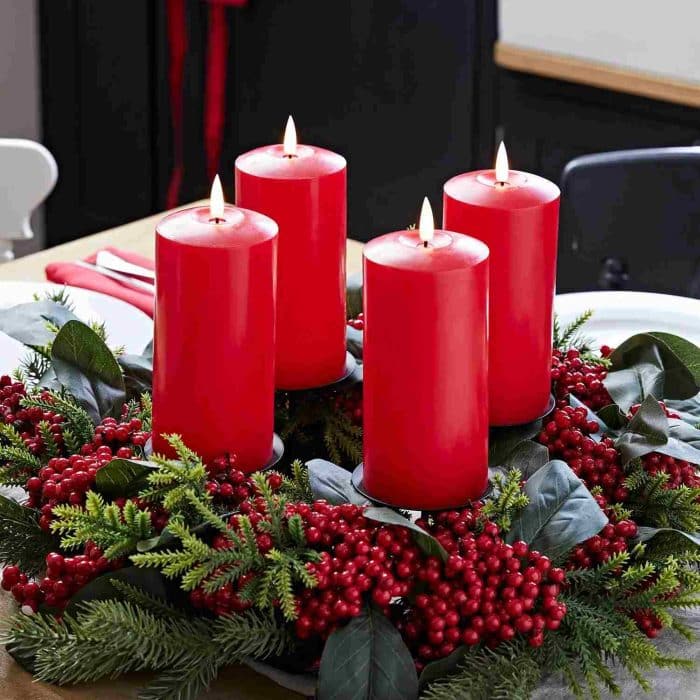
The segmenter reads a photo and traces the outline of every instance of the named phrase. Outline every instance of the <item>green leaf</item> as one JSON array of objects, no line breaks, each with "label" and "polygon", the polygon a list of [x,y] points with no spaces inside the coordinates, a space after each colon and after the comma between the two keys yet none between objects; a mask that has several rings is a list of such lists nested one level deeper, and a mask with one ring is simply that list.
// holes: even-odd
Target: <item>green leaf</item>
[{"label": "green leaf", "polygon": [[65,306],[48,300],[42,300],[18,305],[4,309],[0,309],[0,331],[28,346],[41,347],[48,345],[53,341],[55,334],[48,326],[51,325],[60,328],[69,321],[78,321],[77,317]]},{"label": "green leaf", "polygon": [[429,555],[438,557],[445,561],[447,560],[448,554],[441,544],[430,534],[421,528],[410,520],[394,510],[387,507],[371,506],[364,510],[365,517],[378,522],[403,527],[411,531],[416,542],[423,552]]},{"label": "green leaf", "polygon": [[677,336],[658,332],[650,332],[636,335],[623,342],[611,355],[612,369],[603,382],[614,400],[626,413],[632,405],[641,402],[648,394],[671,399],[688,399],[696,395],[700,389],[700,348]]},{"label": "green leaf", "polygon": [[524,441],[534,438],[542,429],[542,419],[528,424],[518,426],[498,428],[491,428],[489,438],[489,466],[499,466],[503,465],[508,457],[514,449]]},{"label": "green leaf", "polygon": [[418,697],[418,681],[412,657],[395,627],[377,610],[367,607],[360,616],[354,618],[344,627],[333,632],[326,642],[320,664],[317,700],[412,700]]},{"label": "green leaf", "polygon": [[353,357],[354,357],[358,360],[362,360],[363,354],[363,332],[350,326],[346,326],[346,347]]},{"label": "green leaf", "polygon": [[363,310],[363,276],[361,272],[348,275],[346,286],[346,313],[348,319],[356,318]]},{"label": "green leaf", "polygon": [[549,452],[546,446],[530,440],[527,440],[522,442],[511,452],[502,465],[506,472],[512,469],[518,469],[521,473],[523,479],[527,480],[538,470],[550,461]]},{"label": "green leaf", "polygon": [[144,393],[151,393],[152,389],[153,364],[151,359],[144,356],[125,354],[118,357],[118,363],[123,372],[127,400],[138,399]]},{"label": "green leaf", "polygon": [[595,419],[607,426],[608,431],[612,432],[621,430],[627,425],[629,421],[626,415],[621,410],[617,404],[611,404],[599,410]]},{"label": "green leaf", "polygon": [[669,409],[679,414],[682,420],[692,425],[700,425],[700,393],[698,395],[686,400],[679,400],[665,399],[664,401]]},{"label": "green leaf", "polygon": [[635,543],[648,541],[654,538],[657,534],[669,532],[673,532],[681,535],[700,547],[700,533],[689,533],[678,529],[662,527],[660,528],[644,526],[639,526],[636,537],[634,539]]},{"label": "green leaf", "polygon": [[649,453],[656,451],[668,441],[669,424],[665,412],[653,395],[648,395],[644,400],[636,413],[627,426],[625,430],[616,440],[615,447],[621,452],[624,465],[632,460]]},{"label": "green leaf", "polygon": [[530,502],[515,518],[511,529],[506,536],[507,542],[512,543],[522,539],[533,548],[552,558],[557,558],[564,555],[577,544],[597,534],[609,521],[583,483],[564,462],[555,459],[536,472],[525,484],[524,491]]},{"label": "green leaf", "polygon": [[458,647],[448,656],[426,664],[419,678],[419,688],[421,693],[432,682],[452,674],[456,672],[460,663],[471,651],[469,647],[463,645]]},{"label": "green leaf", "polygon": [[78,321],[68,321],[55,337],[52,347],[51,355],[58,379],[66,389],[88,412],[95,423],[99,422],[104,415],[117,415],[125,399],[125,386],[121,370],[111,351],[95,332],[86,325]]},{"label": "green leaf", "polygon": [[80,604],[96,600],[118,599],[122,597],[117,589],[110,582],[116,580],[124,582],[140,589],[145,593],[164,601],[171,601],[173,596],[178,597],[173,587],[158,570],[149,568],[141,568],[134,566],[129,566],[115,571],[109,571],[97,577],[82,588],[72,597],[66,609],[67,614],[74,615],[77,611]]},{"label": "green leaf", "polygon": [[157,469],[157,465],[147,461],[123,459],[118,458],[111,461],[99,470],[95,477],[95,491],[110,497],[130,496],[136,493],[145,486],[147,476],[152,470]]},{"label": "green leaf", "polygon": [[307,463],[310,486],[314,499],[324,499],[333,504],[353,503],[357,505],[363,505],[368,503],[367,499],[355,490],[351,482],[351,473],[329,461],[318,459],[313,459]]}]

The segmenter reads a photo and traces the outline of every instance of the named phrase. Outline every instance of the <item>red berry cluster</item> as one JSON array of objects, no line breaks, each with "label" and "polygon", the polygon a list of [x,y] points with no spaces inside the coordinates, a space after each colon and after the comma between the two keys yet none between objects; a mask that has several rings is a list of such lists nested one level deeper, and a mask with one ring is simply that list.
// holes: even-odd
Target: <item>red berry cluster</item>
[{"label": "red berry cluster", "polygon": [[613,556],[629,550],[629,541],[637,535],[637,524],[633,521],[628,519],[618,520],[614,511],[606,507],[607,500],[601,496],[595,496],[598,503],[605,512],[609,520],[608,524],[597,534],[575,547],[572,551],[566,565],[566,569],[583,568],[592,568],[608,561]]},{"label": "red berry cluster", "polygon": [[120,456],[119,450],[133,446],[144,448],[151,434],[142,430],[142,422],[139,418],[123,419],[119,421],[108,416],[96,428],[92,441],[80,449],[83,455],[93,454],[101,447],[106,446],[111,448],[115,456],[129,458],[131,454],[127,457],[125,452]]},{"label": "red berry cluster", "polygon": [[418,660],[419,667],[430,661],[447,656],[460,644],[474,645],[482,641],[493,647],[521,633],[534,648],[543,644],[545,629],[557,630],[566,612],[566,605],[557,599],[565,577],[564,569],[552,567],[549,559],[522,542],[511,545],[505,543],[496,524],[484,519],[479,504],[469,508],[436,514],[432,523],[420,519],[417,523],[432,533],[450,554],[446,564],[431,556],[415,576],[427,589],[415,597],[415,606],[409,609],[397,625]]},{"label": "red berry cluster", "polygon": [[[59,447],[63,444],[62,429],[63,417],[52,411],[46,411],[37,407],[24,408],[20,404],[26,396],[26,389],[23,383],[13,381],[8,375],[3,375],[0,379],[0,420],[13,426],[21,436],[28,450],[33,454],[38,455],[44,450],[43,440],[38,430],[38,424],[42,422],[48,423],[54,440]],[[41,398],[50,399],[49,394],[44,394]]]},{"label": "red berry cluster", "polygon": [[362,390],[358,384],[349,389],[334,395],[332,399],[333,403],[333,409],[337,412],[345,414],[352,423],[361,427],[363,420]]},{"label": "red berry cluster", "polygon": [[87,543],[82,554],[66,558],[60,553],[49,553],[46,558],[46,575],[39,583],[32,581],[15,566],[9,566],[4,569],[2,577],[2,589],[11,591],[19,604],[36,612],[42,605],[59,610],[63,610],[74,593],[104,571],[119,569],[122,564],[118,561],[109,561],[103,557],[102,551],[95,544]]},{"label": "red berry cluster", "polygon": [[323,640],[347,620],[360,614],[364,597],[370,598],[387,616],[393,597],[405,597],[412,591],[416,576],[423,565],[421,553],[405,528],[378,524],[365,518],[362,507],[350,504],[332,506],[321,500],[311,504],[289,504],[288,515],[299,514],[304,522],[307,543],[321,552],[321,562],[307,564],[308,571],[316,577],[316,588],[303,590],[298,597],[298,616],[295,627],[297,636],[303,640],[316,635]]},{"label": "red berry cluster", "polygon": [[[225,455],[215,459],[209,464],[205,465],[209,479],[206,483],[205,487],[216,503],[231,507],[237,506],[255,495],[255,489],[252,481],[246,474],[235,466],[237,461],[236,455]],[[278,489],[282,482],[281,478],[278,474],[274,474],[273,482],[277,484]],[[269,482],[273,474],[268,477]]]},{"label": "red berry cluster", "polygon": [[623,485],[625,477],[619,453],[614,447],[612,439],[605,437],[598,443],[589,436],[599,431],[599,423],[589,420],[585,408],[566,406],[555,410],[537,438],[539,442],[547,447],[551,456],[563,459],[570,467],[591,489],[597,486],[601,487],[605,496],[612,501],[623,502],[629,498],[629,491]]},{"label": "red berry cluster", "polygon": [[28,506],[41,509],[39,524],[45,530],[49,529],[52,518],[52,510],[58,503],[68,503],[74,505],[83,505],[85,498],[85,494],[94,484],[97,471],[116,457],[130,459],[133,455],[133,449],[127,445],[144,445],[148,438],[148,434],[141,431],[142,423],[137,417],[127,422],[118,423],[114,418],[107,418],[96,428],[92,442],[83,446],[81,453],[67,458],[61,457],[52,458],[38,473],[27,480],[25,487],[29,494]]},{"label": "red berry cluster", "polygon": [[595,411],[614,402],[602,382],[608,374],[604,366],[597,364],[585,363],[577,349],[570,349],[565,352],[554,350],[552,361],[552,377],[557,405],[561,407],[568,405],[568,394],[573,394],[581,401]]},{"label": "red berry cluster", "polygon": [[364,331],[364,314],[361,312],[354,318],[347,321],[347,325],[357,330]]}]

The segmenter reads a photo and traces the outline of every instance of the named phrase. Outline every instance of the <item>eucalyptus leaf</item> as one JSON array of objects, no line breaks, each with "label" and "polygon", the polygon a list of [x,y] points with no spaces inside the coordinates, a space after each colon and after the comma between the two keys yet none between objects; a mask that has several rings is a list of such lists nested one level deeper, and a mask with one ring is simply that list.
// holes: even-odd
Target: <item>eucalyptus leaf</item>
[{"label": "eucalyptus leaf", "polygon": [[364,516],[369,519],[386,524],[402,527],[411,530],[414,539],[423,552],[430,556],[436,556],[440,558],[444,561],[448,559],[448,554],[442,545],[430,534],[410,520],[389,507],[371,506],[364,510]]},{"label": "eucalyptus leaf", "polygon": [[346,329],[346,348],[356,360],[362,360],[363,356],[363,331],[347,326]]},{"label": "eucalyptus leaf", "polygon": [[60,328],[69,321],[78,321],[79,319],[65,306],[49,300],[42,300],[18,305],[4,309],[0,309],[0,331],[28,346],[39,347],[48,345],[54,340],[55,330],[50,330],[49,326],[54,326]]},{"label": "eucalyptus leaf", "polygon": [[381,612],[367,606],[360,615],[332,633],[326,642],[320,663],[317,700],[413,700],[418,697],[418,679],[411,654],[393,624]]},{"label": "eucalyptus leaf", "polygon": [[92,601],[113,599],[121,597],[117,589],[110,582],[114,580],[118,580],[140,589],[145,593],[165,601],[171,600],[173,596],[173,587],[158,570],[150,568],[142,568],[134,566],[129,566],[115,571],[109,571],[99,576],[77,591],[70,601],[66,609],[67,614],[75,614],[81,604]]},{"label": "eucalyptus leaf", "polygon": [[151,471],[157,468],[155,464],[146,461],[123,459],[114,459],[97,471],[95,478],[95,491],[110,497],[121,497],[134,495],[146,485],[146,478]]},{"label": "eucalyptus leaf", "polygon": [[134,399],[138,399],[145,392],[151,393],[152,389],[153,365],[152,360],[145,356],[125,354],[118,358],[118,363],[122,370],[124,378],[127,400]]},{"label": "eucalyptus leaf", "polygon": [[347,307],[346,311],[348,319],[356,318],[363,310],[363,276],[361,272],[357,272],[348,276],[346,286],[346,303]]},{"label": "eucalyptus leaf", "polygon": [[118,414],[125,399],[125,384],[119,364],[106,344],[91,328],[79,321],[71,320],[62,327],[53,341],[51,355],[58,380],[89,414],[96,424],[105,416]]},{"label": "eucalyptus leaf", "polygon": [[700,425],[700,394],[684,400],[663,399],[669,409],[680,415],[682,420],[694,426]]},{"label": "eucalyptus leaf", "polygon": [[624,465],[632,460],[658,450],[668,442],[668,433],[669,429],[668,418],[659,403],[652,395],[648,395],[644,400],[638,410],[625,429],[615,442],[615,446],[621,453]]},{"label": "eucalyptus leaf", "polygon": [[700,547],[700,533],[690,533],[673,528],[659,528],[644,526],[640,526],[634,539],[634,543],[643,542],[653,539],[657,534],[671,532],[682,535],[696,545]]},{"label": "eucalyptus leaf", "polygon": [[596,415],[596,420],[605,424],[609,432],[618,431],[624,428],[628,424],[629,420],[617,404],[611,404],[599,410]]},{"label": "eucalyptus leaf", "polygon": [[612,369],[607,376],[604,383],[611,396],[623,411],[627,412],[632,405],[640,402],[649,394],[671,399],[688,399],[696,395],[700,389],[700,348],[677,336],[658,332],[650,332],[636,335],[623,342],[611,355]]},{"label": "eucalyptus leaf", "polygon": [[529,479],[533,474],[550,461],[549,452],[546,446],[531,440],[527,440],[522,442],[511,452],[502,465],[506,472],[511,469],[518,469],[521,473],[524,479]]},{"label": "eucalyptus leaf", "polygon": [[358,505],[363,505],[369,502],[366,498],[356,491],[351,482],[351,473],[340,467],[328,461],[320,459],[314,459],[307,462],[307,466],[311,490],[315,499],[324,499],[333,504],[352,503]]},{"label": "eucalyptus leaf", "polygon": [[524,441],[534,438],[542,430],[542,420],[538,420],[531,423],[519,426],[491,428],[489,438],[489,466],[499,466],[503,464],[514,449]]},{"label": "eucalyptus leaf", "polygon": [[153,340],[152,338],[144,348],[141,354],[144,358],[153,362]]},{"label": "eucalyptus leaf", "polygon": [[608,519],[584,484],[563,461],[553,460],[537,471],[525,484],[524,491],[530,502],[516,517],[506,539],[510,544],[521,539],[535,549],[552,558],[562,557],[576,545],[598,533],[607,524]]},{"label": "eucalyptus leaf", "polygon": [[419,678],[419,689],[421,693],[425,690],[430,683],[437,680],[453,674],[457,671],[460,663],[472,652],[472,648],[462,645],[458,647],[448,656],[426,664]]}]

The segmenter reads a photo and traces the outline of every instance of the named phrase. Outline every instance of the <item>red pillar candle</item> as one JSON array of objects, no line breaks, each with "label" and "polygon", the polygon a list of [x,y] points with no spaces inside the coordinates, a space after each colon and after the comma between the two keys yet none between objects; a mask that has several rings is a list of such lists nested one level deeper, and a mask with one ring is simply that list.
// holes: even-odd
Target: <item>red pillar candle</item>
[{"label": "red pillar candle", "polygon": [[283,389],[304,389],[331,383],[343,375],[346,361],[345,334],[346,169],[346,161],[342,156],[318,147],[297,144],[293,123],[290,116],[284,144],[262,147],[239,156],[235,163],[236,204],[263,213],[277,221],[280,229],[279,241],[276,348],[276,387]]},{"label": "red pillar candle", "polygon": [[491,265],[489,332],[489,396],[491,425],[498,426],[527,423],[540,417],[546,412],[550,398],[553,300],[555,287],[559,201],[559,189],[555,184],[538,176],[508,169],[505,149],[499,148],[496,170],[484,170],[458,175],[444,185],[444,227],[474,236],[489,246]]},{"label": "red pillar candle", "polygon": [[488,249],[484,244],[468,236],[442,231],[432,232],[432,214],[426,199],[419,231],[398,231],[371,240],[364,248],[364,452],[363,485],[369,495],[383,502],[411,509],[442,509],[459,506],[482,495],[487,481],[488,447],[487,358]]},{"label": "red pillar candle", "polygon": [[156,232],[156,276],[157,280],[153,388],[153,430],[155,451],[170,454],[162,434],[179,433],[188,446],[208,461],[226,453],[237,454],[239,468],[247,472],[263,467],[272,455],[274,399],[275,272],[278,228],[275,222],[262,214],[224,204],[218,184],[219,200],[213,187],[211,206],[191,208],[168,215],[158,224]]}]

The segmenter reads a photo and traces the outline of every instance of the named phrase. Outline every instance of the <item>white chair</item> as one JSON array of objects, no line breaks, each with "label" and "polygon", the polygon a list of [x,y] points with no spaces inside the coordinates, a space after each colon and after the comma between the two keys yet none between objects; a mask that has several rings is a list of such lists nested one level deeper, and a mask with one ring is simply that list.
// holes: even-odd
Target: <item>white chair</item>
[{"label": "white chair", "polygon": [[0,139],[0,262],[7,262],[14,258],[12,241],[32,238],[34,234],[31,228],[30,219],[31,214],[45,199],[54,187],[58,176],[57,164],[51,153],[41,144],[26,139]]}]

